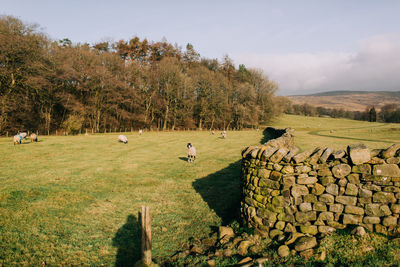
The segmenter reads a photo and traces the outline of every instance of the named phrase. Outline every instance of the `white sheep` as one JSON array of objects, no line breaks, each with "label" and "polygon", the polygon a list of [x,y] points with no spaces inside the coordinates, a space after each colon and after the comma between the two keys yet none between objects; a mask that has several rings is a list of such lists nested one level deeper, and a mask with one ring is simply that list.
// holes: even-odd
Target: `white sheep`
[{"label": "white sheep", "polygon": [[188,143],[187,146],[187,160],[190,164],[190,162],[194,162],[196,158],[196,150],[194,146],[193,147],[191,143]]},{"label": "white sheep", "polygon": [[15,135],[13,138],[14,145],[17,144],[21,144],[22,140],[22,137],[19,135]]},{"label": "white sheep", "polygon": [[19,145],[20,143],[21,145],[23,138],[24,140],[27,135],[27,133],[23,132],[21,133],[17,133],[19,134],[15,135],[13,139],[14,145],[18,143]]},{"label": "white sheep", "polygon": [[118,137],[118,141],[121,142],[125,143],[126,145],[128,142],[128,141],[127,137],[123,135],[119,135]]},{"label": "white sheep", "polygon": [[139,135],[142,135],[143,134],[143,130],[141,129],[139,129]]},{"label": "white sheep", "polygon": [[222,138],[225,139],[226,137],[226,131],[224,130],[221,134]]}]

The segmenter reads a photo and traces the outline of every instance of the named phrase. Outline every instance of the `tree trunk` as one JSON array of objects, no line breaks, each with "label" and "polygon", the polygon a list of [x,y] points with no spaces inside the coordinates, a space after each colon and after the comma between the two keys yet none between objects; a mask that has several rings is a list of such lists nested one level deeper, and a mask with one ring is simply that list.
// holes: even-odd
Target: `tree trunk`
[{"label": "tree trunk", "polygon": [[213,128],[214,123],[215,119],[213,116],[211,123],[210,130],[214,129]]},{"label": "tree trunk", "polygon": [[[151,102],[153,95],[153,93],[146,102],[145,105],[146,109],[145,110],[145,120],[144,122],[146,125],[148,117],[150,114],[150,109],[152,105],[151,106]],[[153,119],[152,117],[150,123],[152,123]],[[151,112],[152,114],[152,109]]]},{"label": "tree trunk", "polygon": [[99,110],[97,110],[96,119],[96,131],[99,132],[100,130],[100,123],[101,111]]},{"label": "tree trunk", "polygon": [[11,83],[8,90],[6,92],[2,97],[1,104],[0,123],[0,133],[5,129],[7,121],[7,116],[6,111],[7,101],[6,101],[8,97],[13,89],[15,84],[15,80],[14,75],[15,74],[11,73]]},{"label": "tree trunk", "polygon": [[7,121],[6,106],[6,101],[8,93],[2,97],[1,105],[0,120],[0,133],[5,129]]},{"label": "tree trunk", "polygon": [[167,123],[169,111],[169,105],[167,105],[166,108],[164,119],[163,130],[166,130],[167,126]]},{"label": "tree trunk", "polygon": [[45,124],[45,128],[49,136],[50,132],[51,122],[51,117],[52,109],[51,107],[49,108],[45,108],[44,112]]}]

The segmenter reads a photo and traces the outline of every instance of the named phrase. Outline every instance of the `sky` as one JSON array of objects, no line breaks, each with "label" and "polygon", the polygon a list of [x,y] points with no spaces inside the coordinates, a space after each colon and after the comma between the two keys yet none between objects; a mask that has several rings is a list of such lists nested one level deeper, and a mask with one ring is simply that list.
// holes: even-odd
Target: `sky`
[{"label": "sky", "polygon": [[227,54],[237,66],[242,63],[248,68],[262,69],[267,77],[280,85],[279,95],[303,94],[339,90],[400,91],[400,1],[355,0],[281,1],[236,0],[168,1],[154,1],[54,0],[0,0],[0,15],[9,15],[17,17],[26,23],[37,23],[41,30],[54,40],[68,38],[74,43],[127,40],[135,36],[157,42],[165,38],[169,42],[184,47],[190,42],[202,57],[220,59]]}]

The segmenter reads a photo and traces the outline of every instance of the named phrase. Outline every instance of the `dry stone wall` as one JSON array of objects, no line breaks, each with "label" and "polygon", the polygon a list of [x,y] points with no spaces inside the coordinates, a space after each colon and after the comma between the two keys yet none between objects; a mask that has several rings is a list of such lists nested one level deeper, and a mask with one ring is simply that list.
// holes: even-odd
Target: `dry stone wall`
[{"label": "dry stone wall", "polygon": [[299,149],[294,146],[293,130],[289,129],[279,130],[267,127],[266,131],[275,138],[262,145],[248,147],[242,151],[242,172],[241,176],[242,188],[241,215],[243,220],[259,234],[272,238],[285,239],[285,233],[308,235],[327,234],[339,229],[343,229],[350,225],[360,225],[371,231],[388,234],[397,234],[399,229],[400,199],[400,144],[393,145],[386,149],[378,149],[370,150],[363,144],[349,145],[346,150],[334,150],[330,148],[319,148],[299,153]]}]

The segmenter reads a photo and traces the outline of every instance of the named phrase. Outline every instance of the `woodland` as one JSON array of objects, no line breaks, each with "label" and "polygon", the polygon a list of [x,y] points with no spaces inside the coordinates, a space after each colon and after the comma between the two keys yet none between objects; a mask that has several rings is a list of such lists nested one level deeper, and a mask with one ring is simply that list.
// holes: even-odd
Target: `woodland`
[{"label": "woodland", "polygon": [[237,67],[227,55],[220,60],[203,58],[190,43],[183,49],[164,40],[155,42],[135,37],[129,40],[110,41],[93,44],[72,42],[67,38],[60,40],[52,40],[47,34],[40,31],[38,25],[26,24],[17,18],[9,16],[0,16],[0,134],[13,133],[20,131],[37,131],[48,134],[60,130],[70,133],[77,133],[84,130],[90,130],[94,132],[105,132],[132,129],[166,130],[187,129],[234,129],[253,128],[266,123],[283,111],[285,98],[274,96],[279,87],[259,70],[246,68],[243,64]]},{"label": "woodland", "polygon": [[334,118],[346,118],[356,120],[375,122],[400,123],[400,105],[396,104],[385,104],[378,110],[373,106],[366,107],[365,111],[352,111],[341,109],[331,108],[327,108],[319,106],[313,106],[306,103],[302,104],[294,104],[290,102],[286,102],[285,113],[290,114],[308,116],[317,116],[322,117],[326,116]]}]

